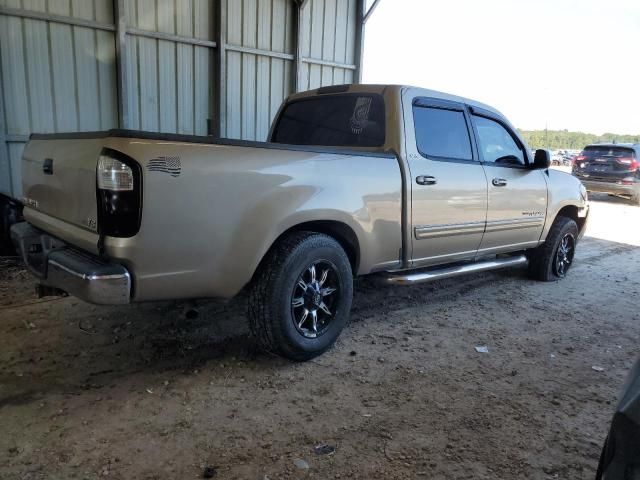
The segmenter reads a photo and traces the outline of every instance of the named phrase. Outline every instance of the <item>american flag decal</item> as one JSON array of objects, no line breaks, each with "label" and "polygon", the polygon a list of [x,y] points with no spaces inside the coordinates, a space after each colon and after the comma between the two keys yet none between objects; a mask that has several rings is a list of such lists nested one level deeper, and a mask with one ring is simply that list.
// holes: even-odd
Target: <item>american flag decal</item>
[{"label": "american flag decal", "polygon": [[181,173],[181,166],[180,157],[176,156],[162,156],[150,160],[146,167],[148,171],[157,171],[167,173],[174,177],[178,177]]}]

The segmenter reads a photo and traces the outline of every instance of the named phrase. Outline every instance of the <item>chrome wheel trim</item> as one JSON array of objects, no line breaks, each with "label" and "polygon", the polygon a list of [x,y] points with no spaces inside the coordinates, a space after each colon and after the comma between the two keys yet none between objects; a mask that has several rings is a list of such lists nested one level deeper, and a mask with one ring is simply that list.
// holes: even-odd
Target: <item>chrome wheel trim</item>
[{"label": "chrome wheel trim", "polygon": [[306,338],[316,338],[325,333],[334,319],[340,296],[338,269],[333,263],[327,260],[317,260],[303,270],[297,280],[293,289],[291,300],[291,310],[294,326],[299,333]]},{"label": "chrome wheel trim", "polygon": [[575,236],[571,233],[566,233],[562,238],[557,249],[554,264],[554,272],[558,277],[563,278],[565,277],[567,272],[573,261],[575,250]]}]

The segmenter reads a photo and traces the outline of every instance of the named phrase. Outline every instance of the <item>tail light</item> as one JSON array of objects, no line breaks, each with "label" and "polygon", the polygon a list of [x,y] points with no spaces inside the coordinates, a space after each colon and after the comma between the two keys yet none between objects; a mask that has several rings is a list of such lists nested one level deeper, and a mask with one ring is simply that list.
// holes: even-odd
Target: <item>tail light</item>
[{"label": "tail light", "polygon": [[635,158],[631,157],[622,157],[616,159],[618,163],[624,164],[629,166],[629,168],[634,170],[638,168],[640,164]]},{"label": "tail light", "polygon": [[130,191],[134,190],[134,181],[132,168],[126,164],[115,158],[103,154],[99,158],[97,175],[98,189],[114,191]]},{"label": "tail light", "polygon": [[576,156],[572,159],[572,165],[573,169],[575,169],[579,166],[581,169],[583,166],[582,162],[586,161],[587,157],[586,156],[581,154]]},{"label": "tail light", "polygon": [[140,228],[142,199],[141,170],[140,166],[135,160],[120,152],[104,148],[99,158],[96,174],[98,209],[98,227],[100,234],[117,237],[130,237],[136,234]]}]

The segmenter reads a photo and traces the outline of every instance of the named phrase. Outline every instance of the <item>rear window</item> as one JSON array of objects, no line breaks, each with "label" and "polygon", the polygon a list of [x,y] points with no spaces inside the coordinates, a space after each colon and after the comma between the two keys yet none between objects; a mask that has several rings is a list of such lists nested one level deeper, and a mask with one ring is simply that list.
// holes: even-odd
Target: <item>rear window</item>
[{"label": "rear window", "polygon": [[463,111],[459,111],[437,108],[414,106],[413,110],[415,131],[417,146],[420,153],[425,156],[431,156],[454,159],[472,160],[472,153],[470,139]]},{"label": "rear window", "polygon": [[635,158],[635,153],[633,149],[620,147],[586,147],[582,154],[589,159],[592,159],[600,157],[627,158]]},{"label": "rear window", "polygon": [[324,95],[292,102],[286,105],[279,118],[272,136],[272,142],[297,145],[314,145],[344,147],[378,147],[383,145],[385,140],[385,121],[384,102],[381,95],[372,95],[341,94],[342,95]]}]

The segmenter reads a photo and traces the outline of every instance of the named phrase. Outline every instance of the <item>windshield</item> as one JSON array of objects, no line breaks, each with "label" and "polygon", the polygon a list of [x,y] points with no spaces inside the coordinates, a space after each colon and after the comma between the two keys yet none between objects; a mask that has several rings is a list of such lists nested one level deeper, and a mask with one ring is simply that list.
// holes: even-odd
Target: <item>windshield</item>
[{"label": "windshield", "polygon": [[311,145],[353,147],[374,147],[383,146],[385,139],[385,124],[384,101],[381,95],[342,94],[338,95],[324,95],[291,102],[283,110],[278,120],[272,136],[272,142],[299,145]]},{"label": "windshield", "polygon": [[583,155],[589,159],[601,157],[628,158],[635,158],[635,153],[633,149],[626,148],[620,147],[612,147],[608,146],[604,147],[599,146],[597,147],[586,147],[584,151],[583,150]]}]

